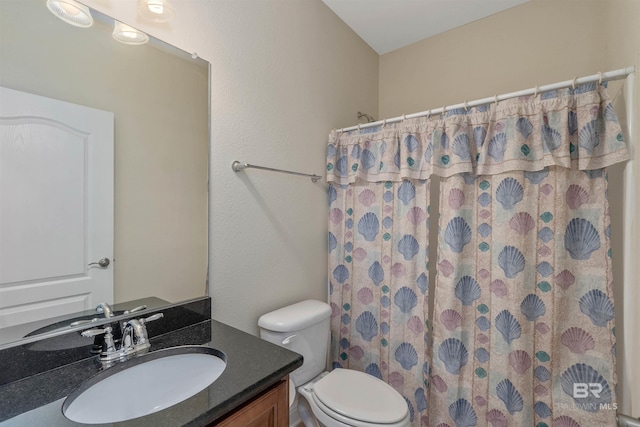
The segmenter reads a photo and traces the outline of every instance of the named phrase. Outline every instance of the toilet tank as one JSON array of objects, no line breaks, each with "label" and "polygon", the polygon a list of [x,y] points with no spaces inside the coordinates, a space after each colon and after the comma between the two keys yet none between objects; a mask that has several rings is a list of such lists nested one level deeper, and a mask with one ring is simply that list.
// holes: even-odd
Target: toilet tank
[{"label": "toilet tank", "polygon": [[260,317],[258,323],[260,330],[260,338],[303,355],[303,365],[290,374],[296,387],[306,383],[325,370],[330,337],[330,321],[331,307],[326,303],[314,300],[306,300],[265,314]]}]

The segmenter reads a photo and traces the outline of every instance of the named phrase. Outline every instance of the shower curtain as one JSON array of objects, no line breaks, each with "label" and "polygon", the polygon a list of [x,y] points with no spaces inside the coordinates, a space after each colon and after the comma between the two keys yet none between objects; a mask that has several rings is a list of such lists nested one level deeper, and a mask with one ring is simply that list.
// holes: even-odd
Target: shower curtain
[{"label": "shower curtain", "polygon": [[[378,179],[342,185],[337,182],[329,186],[329,238],[332,345],[333,367],[354,369],[369,373],[389,383],[404,396],[413,418],[416,414],[423,413],[427,405],[427,340],[428,241],[429,181],[425,179]],[[377,144],[372,138],[392,135],[387,131],[377,135],[361,134],[343,138],[340,146],[329,144],[329,156],[338,158],[337,162],[328,164],[342,174],[348,166],[352,172],[381,169],[375,156],[386,153],[387,145],[381,138]]]},{"label": "shower curtain", "polygon": [[[448,426],[570,426],[615,425],[615,352],[609,218],[606,190],[606,166],[629,159],[618,121],[606,91],[606,85],[589,84],[473,108],[448,111],[444,117],[407,120],[397,125],[351,134],[332,132],[328,146],[329,216],[329,273],[332,314],[332,366],[362,370],[385,380],[406,398],[413,425]],[[427,307],[428,267],[429,179],[433,174],[441,178],[438,236],[435,305],[430,341]]]}]

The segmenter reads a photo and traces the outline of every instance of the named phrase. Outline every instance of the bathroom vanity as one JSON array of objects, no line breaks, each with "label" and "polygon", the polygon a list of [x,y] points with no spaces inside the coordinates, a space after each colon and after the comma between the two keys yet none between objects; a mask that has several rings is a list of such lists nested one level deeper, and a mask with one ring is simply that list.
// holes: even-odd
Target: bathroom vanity
[{"label": "bathroom vanity", "polygon": [[[164,317],[148,324],[148,334],[151,345],[149,354],[138,356],[143,359],[155,351],[182,346],[206,346],[222,353],[227,367],[214,382],[203,390],[170,407],[139,418],[108,424],[114,426],[165,427],[186,426],[288,426],[288,374],[302,365],[302,356],[216,321],[210,318],[210,298],[203,298],[119,317],[120,321],[151,316],[162,311]],[[86,346],[70,349],[61,349],[55,342],[81,333],[86,327],[55,336],[48,335],[34,341],[0,349],[0,427],[29,427],[35,425],[66,427],[82,425],[71,421],[63,415],[62,408],[66,398],[89,378],[113,368],[102,368],[98,355],[90,354],[94,338],[87,338]],[[145,394],[145,379],[138,379],[131,383],[123,382],[122,389],[132,389],[141,394]],[[104,411],[110,411],[109,395],[100,397],[104,400]]]},{"label": "bathroom vanity", "polygon": [[267,391],[263,393],[228,415],[218,422],[211,423],[209,426],[230,427],[236,426],[289,427],[289,395],[288,386],[289,382],[287,377]]}]

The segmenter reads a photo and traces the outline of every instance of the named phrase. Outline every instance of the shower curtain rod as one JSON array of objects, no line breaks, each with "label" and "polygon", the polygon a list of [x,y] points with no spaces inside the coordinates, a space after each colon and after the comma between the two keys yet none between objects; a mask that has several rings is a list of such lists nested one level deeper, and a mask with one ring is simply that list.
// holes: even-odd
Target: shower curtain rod
[{"label": "shower curtain rod", "polygon": [[305,176],[310,177],[313,184],[323,177],[313,174],[309,174],[280,169],[254,165],[237,161],[232,162],[232,169],[234,172],[238,172],[246,168],[252,168],[264,170],[269,171],[289,174],[301,176]]},{"label": "shower curtain rod", "polygon": [[337,132],[343,132],[374,127],[381,125],[399,122],[408,119],[430,116],[436,114],[440,114],[447,110],[472,107],[497,102],[508,99],[522,96],[535,95],[540,92],[572,87],[578,84],[582,84],[594,82],[600,82],[604,80],[617,80],[626,78],[628,75],[634,73],[635,67],[631,66],[615,70],[583,77],[573,79],[560,82],[532,88],[495,96],[429,110],[420,112],[353,126],[338,129]]}]

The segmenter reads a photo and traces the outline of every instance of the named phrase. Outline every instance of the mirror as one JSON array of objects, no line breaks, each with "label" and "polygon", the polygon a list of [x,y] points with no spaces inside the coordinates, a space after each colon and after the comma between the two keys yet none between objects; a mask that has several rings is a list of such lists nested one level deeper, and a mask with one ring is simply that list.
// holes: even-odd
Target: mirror
[{"label": "mirror", "polygon": [[[147,311],[151,311],[169,306],[170,302],[154,297],[149,297],[126,302],[110,305],[111,313],[108,321],[103,311],[99,312],[94,309],[81,312],[71,313],[20,324],[3,329],[0,338],[0,350],[20,344],[34,343],[27,348],[34,351],[72,348],[86,346],[88,342],[78,333],[71,334],[67,332],[77,332],[127,318],[134,313],[139,313],[139,317],[145,317]],[[64,336],[59,340],[42,340],[53,336]]]},{"label": "mirror", "polygon": [[[93,10],[94,25],[89,28],[75,28],[52,15],[43,0],[12,0],[0,2],[0,39],[2,43],[0,62],[0,86],[114,113],[114,244],[113,261],[108,268],[114,268],[114,301],[105,301],[117,304],[149,297],[172,303],[207,295],[208,238],[209,76],[209,63],[151,37],[147,44],[137,46],[121,44],[112,38],[114,20]],[[93,301],[67,315],[71,319],[92,311],[100,301]],[[44,326],[46,316],[39,310],[33,310],[33,320]],[[0,290],[21,285],[21,283],[3,283],[0,279]],[[62,313],[54,313],[58,322]]]}]

